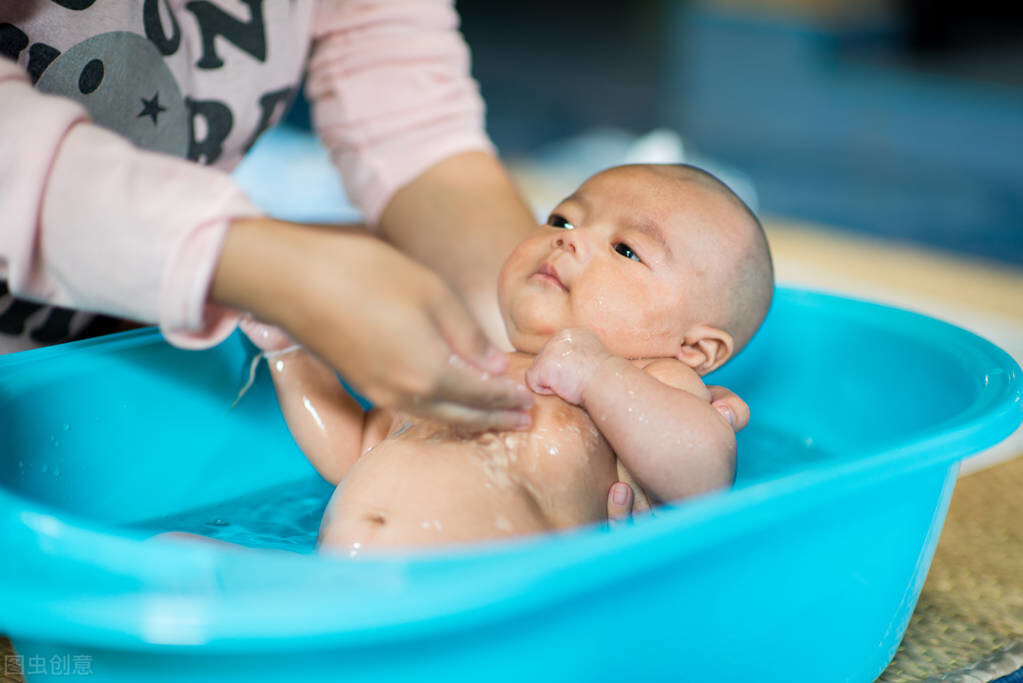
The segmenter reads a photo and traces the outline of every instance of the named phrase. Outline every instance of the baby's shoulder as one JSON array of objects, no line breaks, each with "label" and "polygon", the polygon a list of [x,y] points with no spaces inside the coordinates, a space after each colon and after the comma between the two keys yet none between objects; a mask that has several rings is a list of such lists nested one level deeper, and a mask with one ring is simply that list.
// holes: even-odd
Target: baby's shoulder
[{"label": "baby's shoulder", "polygon": [[637,361],[637,364],[649,374],[663,383],[677,389],[686,391],[709,401],[711,397],[710,393],[699,374],[693,369],[679,360],[670,358],[657,359]]}]

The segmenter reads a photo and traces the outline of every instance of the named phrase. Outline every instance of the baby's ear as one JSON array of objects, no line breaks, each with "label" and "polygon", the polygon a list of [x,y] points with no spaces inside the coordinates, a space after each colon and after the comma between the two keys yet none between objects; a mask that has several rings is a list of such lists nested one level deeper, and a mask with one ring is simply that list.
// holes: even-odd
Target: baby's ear
[{"label": "baby's ear", "polygon": [[702,376],[721,366],[732,356],[734,347],[734,340],[727,332],[714,327],[703,325],[697,325],[687,331],[679,350],[678,359],[693,369]]}]

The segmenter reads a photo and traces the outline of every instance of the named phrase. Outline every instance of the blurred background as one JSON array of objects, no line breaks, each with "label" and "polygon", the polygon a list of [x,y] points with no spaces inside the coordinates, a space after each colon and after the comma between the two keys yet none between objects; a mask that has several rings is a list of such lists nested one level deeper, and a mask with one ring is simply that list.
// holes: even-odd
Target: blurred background
[{"label": "blurred background", "polygon": [[750,176],[763,213],[804,218],[846,230],[935,247],[1023,266],[1023,5],[990,0],[708,0],[701,2],[538,1],[464,0],[458,4],[489,113],[489,130],[505,156],[529,157],[566,138],[604,127],[639,135],[662,127],[679,133],[690,151],[726,164]]}]

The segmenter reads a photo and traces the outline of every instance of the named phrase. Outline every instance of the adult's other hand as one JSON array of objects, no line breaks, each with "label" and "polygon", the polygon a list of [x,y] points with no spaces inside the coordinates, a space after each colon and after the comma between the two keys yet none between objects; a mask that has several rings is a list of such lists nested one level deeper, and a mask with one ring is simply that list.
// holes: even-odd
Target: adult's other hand
[{"label": "adult's other hand", "polygon": [[527,427],[531,393],[504,375],[508,358],[490,342],[457,297],[438,275],[358,227],[298,225],[264,218],[236,220],[229,229],[213,281],[211,297],[214,301],[250,312],[261,320],[278,325],[340,372],[355,389],[376,405],[480,429],[511,429]]}]

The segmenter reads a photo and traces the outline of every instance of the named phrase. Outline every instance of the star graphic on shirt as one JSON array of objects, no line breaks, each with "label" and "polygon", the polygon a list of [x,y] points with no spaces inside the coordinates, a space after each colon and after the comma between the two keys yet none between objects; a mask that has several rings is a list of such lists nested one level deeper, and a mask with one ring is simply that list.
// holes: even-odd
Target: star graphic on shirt
[{"label": "star graphic on shirt", "polygon": [[167,111],[167,108],[160,105],[159,102],[159,94],[157,91],[151,99],[140,98],[143,104],[143,110],[137,115],[137,119],[147,115],[152,119],[154,126],[158,124],[158,115],[163,112]]}]

